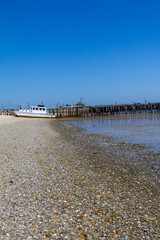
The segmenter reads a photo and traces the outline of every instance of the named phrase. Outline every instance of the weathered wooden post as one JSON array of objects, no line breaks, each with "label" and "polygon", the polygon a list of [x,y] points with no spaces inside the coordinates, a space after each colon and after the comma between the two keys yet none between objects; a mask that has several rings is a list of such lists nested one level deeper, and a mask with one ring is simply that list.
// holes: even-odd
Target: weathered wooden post
[{"label": "weathered wooden post", "polygon": [[78,107],[76,107],[76,116],[80,115],[79,114]]},{"label": "weathered wooden post", "polygon": [[93,107],[91,107],[91,117],[93,117]]}]

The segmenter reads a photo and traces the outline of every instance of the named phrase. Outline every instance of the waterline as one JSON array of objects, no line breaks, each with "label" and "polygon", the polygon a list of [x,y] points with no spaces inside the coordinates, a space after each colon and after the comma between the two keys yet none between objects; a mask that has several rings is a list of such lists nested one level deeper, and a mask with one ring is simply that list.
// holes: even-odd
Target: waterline
[{"label": "waterline", "polygon": [[121,116],[111,117],[95,118],[91,119],[74,121],[70,121],[68,122],[77,127],[83,128],[85,132],[100,134],[114,137],[118,140],[133,143],[141,144],[154,147],[155,148],[160,151],[160,114],[151,114],[147,115],[141,114],[143,115],[135,115]]}]

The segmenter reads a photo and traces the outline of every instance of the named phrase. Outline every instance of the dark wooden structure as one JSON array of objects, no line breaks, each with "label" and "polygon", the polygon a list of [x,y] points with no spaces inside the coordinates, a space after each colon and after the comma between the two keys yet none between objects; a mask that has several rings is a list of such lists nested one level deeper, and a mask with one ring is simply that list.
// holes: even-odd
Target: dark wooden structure
[{"label": "dark wooden structure", "polygon": [[128,114],[132,114],[151,113],[160,113],[160,103],[151,103],[143,104],[137,103],[139,104],[134,103],[136,104],[125,104],[117,105],[97,106],[87,106],[85,107],[73,106],[57,108],[53,109],[49,109],[49,112],[52,113],[57,114],[55,115],[59,118],[66,117],[87,117],[102,116],[113,115]]},{"label": "dark wooden structure", "polygon": [[0,115],[7,115],[10,116],[14,114],[9,110],[0,110]]}]

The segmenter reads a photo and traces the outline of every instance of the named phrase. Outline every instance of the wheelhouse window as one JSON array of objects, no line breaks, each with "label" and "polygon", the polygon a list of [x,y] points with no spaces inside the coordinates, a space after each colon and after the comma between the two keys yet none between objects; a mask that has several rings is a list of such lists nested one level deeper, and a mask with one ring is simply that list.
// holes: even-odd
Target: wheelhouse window
[{"label": "wheelhouse window", "polygon": [[43,108],[43,111],[45,111],[45,108]]},{"label": "wheelhouse window", "polygon": [[38,108],[35,109],[38,110]]},{"label": "wheelhouse window", "polygon": [[35,107],[33,107],[33,110],[35,110]]},{"label": "wheelhouse window", "polygon": [[42,110],[42,108],[39,108],[39,110]]}]

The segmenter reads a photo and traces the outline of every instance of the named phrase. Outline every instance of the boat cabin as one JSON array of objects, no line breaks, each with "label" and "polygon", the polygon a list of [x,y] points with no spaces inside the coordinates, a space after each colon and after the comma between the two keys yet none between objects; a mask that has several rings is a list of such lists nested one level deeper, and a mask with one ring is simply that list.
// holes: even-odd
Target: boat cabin
[{"label": "boat cabin", "polygon": [[38,113],[47,114],[47,108],[43,105],[38,105],[36,106],[32,106],[30,107],[30,111],[33,113]]}]

